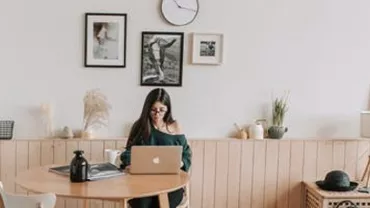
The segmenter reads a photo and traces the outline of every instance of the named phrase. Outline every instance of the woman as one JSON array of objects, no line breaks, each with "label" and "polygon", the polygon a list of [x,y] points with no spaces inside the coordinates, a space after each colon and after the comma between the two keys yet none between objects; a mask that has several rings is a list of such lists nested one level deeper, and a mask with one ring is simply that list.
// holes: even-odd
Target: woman
[{"label": "woman", "polygon": [[[172,117],[170,96],[163,88],[158,88],[151,91],[147,96],[140,116],[138,120],[134,122],[133,126],[129,135],[125,151],[121,154],[120,158],[122,162],[121,168],[126,169],[130,164],[131,147],[134,145],[180,145],[183,147],[182,162],[182,170],[187,172],[191,165],[191,159],[192,153],[184,134],[182,134],[178,123]],[[132,208],[155,208],[159,207],[158,197],[149,197],[133,199],[128,202]],[[184,190],[182,188],[175,191],[168,193],[170,208],[175,208],[180,204],[183,197]]]}]

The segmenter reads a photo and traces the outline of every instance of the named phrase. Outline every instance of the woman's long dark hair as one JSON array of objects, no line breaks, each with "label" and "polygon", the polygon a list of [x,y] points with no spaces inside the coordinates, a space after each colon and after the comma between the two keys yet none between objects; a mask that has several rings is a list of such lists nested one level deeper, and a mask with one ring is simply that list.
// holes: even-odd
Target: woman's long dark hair
[{"label": "woman's long dark hair", "polygon": [[127,143],[126,148],[130,147],[134,144],[142,141],[149,138],[151,131],[151,119],[150,115],[153,104],[158,101],[167,106],[167,111],[165,114],[163,119],[166,125],[172,124],[174,121],[172,114],[171,102],[169,94],[162,88],[156,88],[149,92],[145,100],[140,117],[134,123],[130,132]]}]

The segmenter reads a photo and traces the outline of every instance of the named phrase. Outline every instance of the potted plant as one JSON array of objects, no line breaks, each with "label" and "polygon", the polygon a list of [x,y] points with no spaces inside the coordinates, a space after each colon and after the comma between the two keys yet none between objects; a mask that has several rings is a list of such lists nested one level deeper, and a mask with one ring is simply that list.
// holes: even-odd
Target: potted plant
[{"label": "potted plant", "polygon": [[91,138],[92,136],[92,131],[93,129],[97,129],[107,125],[107,123],[109,115],[109,111],[111,107],[107,100],[107,97],[97,89],[93,89],[86,92],[85,96],[83,100],[84,104],[84,109],[83,126],[81,138]]},{"label": "potted plant", "polygon": [[273,101],[272,108],[272,124],[269,128],[268,130],[268,134],[269,138],[279,139],[283,137],[284,133],[288,131],[288,128],[284,126],[284,121],[285,115],[288,110],[288,106],[287,104],[289,93],[284,94],[286,95],[277,98]]}]

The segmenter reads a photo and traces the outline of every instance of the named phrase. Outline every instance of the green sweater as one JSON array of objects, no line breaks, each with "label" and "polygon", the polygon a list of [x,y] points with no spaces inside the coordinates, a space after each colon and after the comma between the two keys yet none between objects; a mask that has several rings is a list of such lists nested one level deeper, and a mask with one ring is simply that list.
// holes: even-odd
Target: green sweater
[{"label": "green sweater", "polygon": [[[187,142],[186,138],[184,134],[177,134],[173,135],[162,132],[154,128],[152,128],[151,133],[149,138],[145,140],[141,140],[140,142],[134,142],[133,146],[134,145],[180,145],[183,147],[182,160],[184,165],[180,168],[184,171],[188,172],[191,165],[191,162],[192,152]],[[122,162],[121,167],[123,169],[131,163],[131,149],[130,147],[125,149],[125,151],[121,153],[120,158]]]}]

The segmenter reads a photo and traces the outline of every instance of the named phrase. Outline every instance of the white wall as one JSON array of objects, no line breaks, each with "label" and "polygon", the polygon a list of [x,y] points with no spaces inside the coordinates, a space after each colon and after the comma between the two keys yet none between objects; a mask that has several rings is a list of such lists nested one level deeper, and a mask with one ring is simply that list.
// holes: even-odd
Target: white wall
[{"label": "white wall", "polygon": [[[330,137],[351,137],[359,135],[359,112],[367,107],[369,94],[370,62],[370,0],[316,0],[308,1],[286,0],[277,1],[269,0],[199,0],[201,8],[198,18],[190,25],[182,27],[173,27],[162,19],[158,9],[160,0],[111,0],[107,1],[87,0],[72,1],[22,0],[5,0],[0,8],[1,33],[0,58],[1,67],[0,90],[1,96],[0,117],[16,119],[15,137],[32,137],[44,135],[35,111],[43,102],[52,102],[55,113],[54,121],[57,128],[67,125],[78,129],[82,124],[82,98],[86,90],[99,87],[106,93],[113,106],[109,128],[99,133],[102,137],[127,135],[127,126],[138,117],[144,98],[151,87],[139,87],[141,31],[185,31],[185,42],[184,61],[189,59],[189,35],[193,32],[219,32],[225,34],[225,64],[215,67],[191,65],[185,62],[183,72],[183,87],[167,88],[173,98],[174,114],[189,137],[225,137],[234,129],[233,122],[246,125],[255,119],[265,116],[265,108],[270,106],[271,91],[281,94],[285,90],[291,90],[291,105],[286,120],[289,131],[286,137],[296,138],[325,136]],[[83,67],[84,27],[84,12],[119,12],[128,14],[127,67],[123,69],[91,69]]]}]

